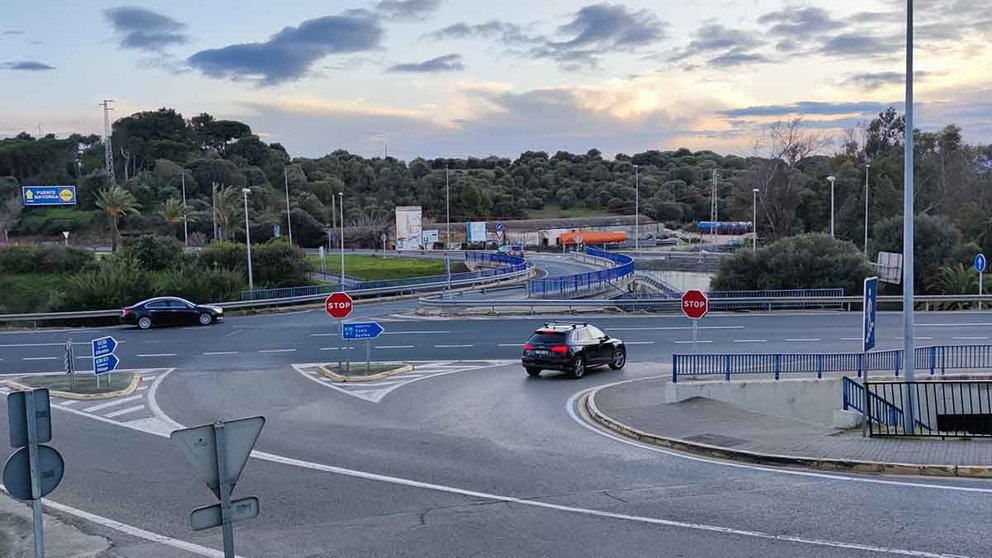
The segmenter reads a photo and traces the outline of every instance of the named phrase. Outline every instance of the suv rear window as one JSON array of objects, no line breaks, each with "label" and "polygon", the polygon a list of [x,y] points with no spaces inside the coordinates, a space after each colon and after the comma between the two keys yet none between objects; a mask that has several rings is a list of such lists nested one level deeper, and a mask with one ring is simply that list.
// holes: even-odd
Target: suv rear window
[{"label": "suv rear window", "polygon": [[566,332],[549,332],[539,331],[534,333],[528,341],[530,344],[547,344],[556,345],[565,344],[566,340]]}]

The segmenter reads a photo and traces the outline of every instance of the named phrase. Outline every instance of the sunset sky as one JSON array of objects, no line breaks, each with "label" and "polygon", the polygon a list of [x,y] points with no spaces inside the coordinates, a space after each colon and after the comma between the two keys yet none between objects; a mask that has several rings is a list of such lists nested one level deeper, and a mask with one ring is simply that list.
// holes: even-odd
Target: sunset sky
[{"label": "sunset sky", "polygon": [[[264,140],[282,142],[293,155],[315,156],[340,148],[367,156],[388,152],[399,158],[498,154],[512,156],[526,150],[629,152],[683,147],[752,154],[755,137],[768,122],[802,116],[832,135],[902,101],[905,39],[905,0],[783,2],[779,0],[664,0],[615,3],[445,0],[295,1],[227,0],[119,3],[40,0],[7,4],[0,26],[0,137],[28,133],[102,132],[101,98],[115,99],[116,116],[167,106],[189,117],[201,112],[247,122]],[[970,142],[992,143],[992,14],[985,0],[917,1],[917,124],[927,130],[958,122]]]}]

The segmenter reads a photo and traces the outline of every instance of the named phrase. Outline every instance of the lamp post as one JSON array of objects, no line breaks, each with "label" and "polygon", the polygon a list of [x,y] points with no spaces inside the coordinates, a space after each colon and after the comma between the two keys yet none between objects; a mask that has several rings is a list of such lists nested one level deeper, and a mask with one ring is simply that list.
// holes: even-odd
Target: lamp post
[{"label": "lamp post", "polygon": [[450,233],[450,198],[449,175],[449,170],[447,166],[445,168],[445,181],[446,203],[446,235],[445,250],[449,249],[451,240]]},{"label": "lamp post", "polygon": [[284,167],[284,179],[286,200],[287,212],[287,222],[288,236],[290,244],[293,244],[292,231],[291,214],[288,181],[288,171],[286,167]]},{"label": "lamp post", "polygon": [[834,176],[828,176],[827,179],[830,183],[830,234],[831,238],[834,238],[834,234],[835,229],[834,222],[834,209],[835,205],[834,200],[834,189],[836,177]]},{"label": "lamp post", "polygon": [[[914,154],[913,91],[913,39],[914,35],[913,10],[913,0],[907,0],[905,95],[904,183],[903,234],[903,328],[903,355],[914,355],[914,245],[915,212],[914,201]],[[907,403],[904,414],[904,432],[911,434],[915,431],[915,399],[916,393],[907,383],[904,393],[904,399]],[[915,358],[904,358],[905,382],[915,382]]]},{"label": "lamp post", "polygon": [[634,164],[635,174],[635,252],[639,252],[639,166]]},{"label": "lamp post", "polygon": [[870,163],[866,163],[865,174],[865,200],[864,223],[864,255],[866,259],[868,258],[869,212],[869,175]]},{"label": "lamp post", "polygon": [[756,220],[756,197],[759,190],[758,188],[753,188],[752,193],[753,193],[752,214],[752,252],[755,253],[756,251],[757,227]]},{"label": "lamp post", "polygon": [[341,260],[340,279],[340,289],[344,290],[345,274],[344,240],[343,213],[343,192],[339,192],[338,196],[340,216],[339,222],[340,228],[340,256]]},{"label": "lamp post", "polygon": [[188,234],[187,203],[185,181],[185,168],[181,172],[182,195],[183,211],[184,239],[184,245],[188,248]]},{"label": "lamp post", "polygon": [[253,290],[253,276],[251,252],[250,233],[250,226],[248,210],[247,197],[251,190],[248,188],[243,188],[242,190],[244,202],[246,242],[248,267],[248,272],[249,290]]}]

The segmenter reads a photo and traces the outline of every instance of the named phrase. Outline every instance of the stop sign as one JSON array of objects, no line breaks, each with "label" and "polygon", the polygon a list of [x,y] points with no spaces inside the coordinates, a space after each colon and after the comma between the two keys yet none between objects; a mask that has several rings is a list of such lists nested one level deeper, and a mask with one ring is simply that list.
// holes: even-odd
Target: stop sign
[{"label": "stop sign", "polygon": [[683,314],[690,319],[699,319],[705,316],[708,311],[708,300],[706,296],[703,292],[696,290],[691,290],[684,293],[681,300],[681,306]]},{"label": "stop sign", "polygon": [[332,318],[343,319],[350,315],[353,309],[353,300],[346,292],[336,292],[325,298],[325,310]]}]

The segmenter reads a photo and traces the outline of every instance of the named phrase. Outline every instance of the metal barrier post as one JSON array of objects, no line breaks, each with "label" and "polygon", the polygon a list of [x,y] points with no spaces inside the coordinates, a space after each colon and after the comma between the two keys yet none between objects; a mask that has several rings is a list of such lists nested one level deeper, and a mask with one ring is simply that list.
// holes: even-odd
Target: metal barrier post
[{"label": "metal barrier post", "polygon": [[781,354],[774,354],[774,366],[775,380],[779,380],[780,376],[781,360]]},{"label": "metal barrier post", "polygon": [[[731,355],[724,355],[725,363],[725,375],[726,381],[731,381]],[[695,319],[694,322],[695,324]]]},{"label": "metal barrier post", "polygon": [[818,379],[822,379],[823,366],[823,360],[824,356],[821,354],[817,356],[817,377]]},{"label": "metal barrier post", "polygon": [[678,378],[679,364],[680,360],[679,355],[673,354],[672,382],[677,384]]}]

